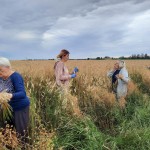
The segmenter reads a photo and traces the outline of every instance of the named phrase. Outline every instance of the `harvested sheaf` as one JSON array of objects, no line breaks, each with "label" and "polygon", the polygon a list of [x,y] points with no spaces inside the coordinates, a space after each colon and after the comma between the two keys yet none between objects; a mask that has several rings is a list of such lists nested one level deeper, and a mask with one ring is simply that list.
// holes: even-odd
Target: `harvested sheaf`
[{"label": "harvested sheaf", "polygon": [[12,109],[8,102],[10,100],[10,96],[7,94],[9,93],[3,92],[1,93],[0,94],[0,107],[2,111],[3,116],[3,120],[7,120],[11,119],[12,115]]}]

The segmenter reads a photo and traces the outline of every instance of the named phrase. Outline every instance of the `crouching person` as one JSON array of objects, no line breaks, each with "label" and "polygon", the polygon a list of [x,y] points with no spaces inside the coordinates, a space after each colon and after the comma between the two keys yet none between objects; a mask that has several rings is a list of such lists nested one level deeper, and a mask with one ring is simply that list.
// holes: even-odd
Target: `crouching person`
[{"label": "crouching person", "polygon": [[11,67],[10,61],[6,58],[2,57],[0,57],[0,92],[4,92],[5,91],[10,100],[8,102],[12,108],[12,114],[13,116],[11,120],[7,122],[9,123],[8,124],[14,127],[15,127],[18,137],[21,141],[24,146],[27,140],[27,134],[29,118],[29,107],[30,103],[28,98],[26,95],[23,78],[22,77],[19,73],[12,70]]},{"label": "crouching person", "polygon": [[119,60],[119,70],[120,68],[119,74],[116,75],[118,84],[117,85],[117,94],[116,92],[117,99],[119,102],[121,107],[124,108],[125,106],[125,102],[126,104],[125,98],[127,94],[128,90],[128,85],[129,79],[128,72],[126,68],[125,62],[123,60]]}]

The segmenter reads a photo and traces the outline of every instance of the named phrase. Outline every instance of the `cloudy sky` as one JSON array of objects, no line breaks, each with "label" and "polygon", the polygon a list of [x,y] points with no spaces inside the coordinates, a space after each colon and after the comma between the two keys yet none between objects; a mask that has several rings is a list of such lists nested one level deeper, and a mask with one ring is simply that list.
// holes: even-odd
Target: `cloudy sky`
[{"label": "cloudy sky", "polygon": [[61,49],[68,49],[71,53],[70,58],[81,58],[111,56],[128,56],[133,54],[150,53],[150,0],[0,0],[0,56],[8,57],[10,59],[40,59],[55,58]]}]

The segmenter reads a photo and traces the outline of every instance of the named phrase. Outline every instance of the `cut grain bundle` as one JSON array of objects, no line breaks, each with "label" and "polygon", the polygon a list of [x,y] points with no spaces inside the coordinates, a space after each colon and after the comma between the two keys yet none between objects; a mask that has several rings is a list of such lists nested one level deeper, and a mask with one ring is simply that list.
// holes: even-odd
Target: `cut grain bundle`
[{"label": "cut grain bundle", "polygon": [[3,120],[10,120],[12,117],[12,108],[9,104],[8,102],[10,99],[10,95],[9,94],[5,92],[1,92],[0,95],[0,108],[2,111]]}]

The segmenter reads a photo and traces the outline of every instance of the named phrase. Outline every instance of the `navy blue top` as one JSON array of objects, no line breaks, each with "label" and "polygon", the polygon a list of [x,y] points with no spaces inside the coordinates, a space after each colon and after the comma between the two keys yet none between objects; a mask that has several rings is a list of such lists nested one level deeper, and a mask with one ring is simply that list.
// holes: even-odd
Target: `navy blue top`
[{"label": "navy blue top", "polygon": [[26,95],[24,84],[24,82],[22,77],[19,73],[15,72],[12,74],[11,74],[9,78],[5,80],[1,78],[0,79],[0,92],[5,91],[9,93],[13,93],[11,94],[13,95],[10,101],[9,102],[9,103],[13,110],[14,111],[20,110],[30,105],[29,99]]},{"label": "navy blue top", "polygon": [[116,81],[117,80],[116,75],[119,74],[120,70],[116,70],[113,74],[112,77],[112,83],[113,85]]}]

